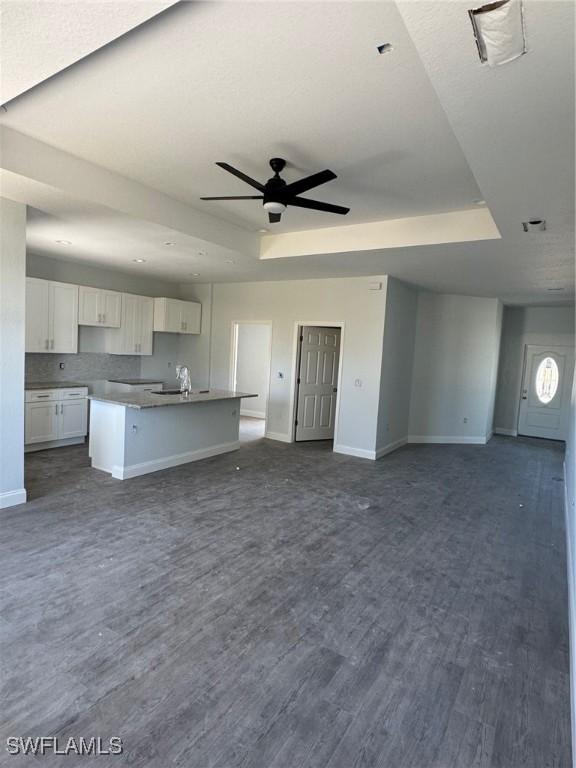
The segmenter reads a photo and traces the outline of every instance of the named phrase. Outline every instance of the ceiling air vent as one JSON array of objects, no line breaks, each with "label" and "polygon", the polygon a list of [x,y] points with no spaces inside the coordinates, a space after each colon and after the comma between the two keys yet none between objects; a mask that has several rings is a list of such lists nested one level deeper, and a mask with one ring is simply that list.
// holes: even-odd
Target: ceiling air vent
[{"label": "ceiling air vent", "polygon": [[481,61],[491,67],[495,67],[513,61],[527,52],[525,37],[522,0],[500,0],[468,11],[473,28],[479,55]]}]

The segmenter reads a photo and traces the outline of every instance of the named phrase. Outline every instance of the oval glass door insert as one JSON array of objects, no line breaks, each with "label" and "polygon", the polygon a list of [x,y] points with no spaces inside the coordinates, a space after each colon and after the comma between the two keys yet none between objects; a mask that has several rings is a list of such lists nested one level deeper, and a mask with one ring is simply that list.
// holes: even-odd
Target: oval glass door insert
[{"label": "oval glass door insert", "polygon": [[535,381],[536,394],[539,400],[543,404],[547,404],[551,402],[555,396],[558,388],[559,380],[559,370],[556,361],[551,357],[546,357],[540,363],[537,370]]}]

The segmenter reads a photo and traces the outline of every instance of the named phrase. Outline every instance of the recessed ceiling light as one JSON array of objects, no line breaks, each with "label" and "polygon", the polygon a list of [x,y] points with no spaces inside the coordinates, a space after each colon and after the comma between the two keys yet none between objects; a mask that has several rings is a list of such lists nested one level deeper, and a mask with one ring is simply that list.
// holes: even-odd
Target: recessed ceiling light
[{"label": "recessed ceiling light", "polygon": [[393,50],[393,45],[390,43],[385,43],[377,46],[377,50],[379,54],[383,54],[387,52],[389,52]]},{"label": "recessed ceiling light", "polygon": [[191,273],[192,278],[193,277],[197,277],[200,276],[200,273]]},{"label": "recessed ceiling light", "polygon": [[485,200],[481,199],[475,199],[477,200],[473,200],[473,202],[475,205],[482,206],[486,204]]},{"label": "recessed ceiling light", "polygon": [[54,241],[58,244],[65,245],[70,245],[73,243],[71,242],[72,241],[61,239]]},{"label": "recessed ceiling light", "polygon": [[166,241],[165,240],[164,245],[169,247],[174,246],[177,244],[173,241]]},{"label": "recessed ceiling light", "polygon": [[133,262],[138,263],[145,263],[146,261],[145,259],[141,258],[140,258],[133,259]]},{"label": "recessed ceiling light", "polygon": [[269,231],[265,228],[262,228],[257,231],[260,233],[266,233]]}]

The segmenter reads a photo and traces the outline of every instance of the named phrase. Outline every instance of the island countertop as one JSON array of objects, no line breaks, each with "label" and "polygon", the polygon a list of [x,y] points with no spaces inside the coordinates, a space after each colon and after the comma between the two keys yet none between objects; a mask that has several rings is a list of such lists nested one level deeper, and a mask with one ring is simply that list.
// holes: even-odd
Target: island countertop
[{"label": "island countertop", "polygon": [[115,394],[89,395],[90,400],[114,404],[136,409],[152,408],[164,406],[191,405],[202,402],[257,397],[257,394],[214,389],[192,390],[188,397],[180,394],[158,394],[146,391],[138,391],[129,393]]}]

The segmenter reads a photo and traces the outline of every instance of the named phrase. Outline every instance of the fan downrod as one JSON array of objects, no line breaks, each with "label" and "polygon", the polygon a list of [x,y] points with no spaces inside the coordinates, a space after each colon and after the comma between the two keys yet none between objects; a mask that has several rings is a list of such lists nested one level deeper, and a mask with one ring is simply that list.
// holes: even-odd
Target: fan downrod
[{"label": "fan downrod", "polygon": [[286,165],[286,161],[281,158],[271,158],[269,163],[274,173],[277,175],[283,170]]}]

